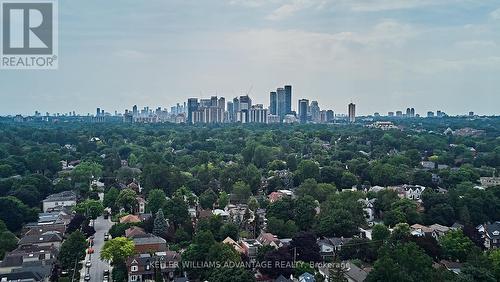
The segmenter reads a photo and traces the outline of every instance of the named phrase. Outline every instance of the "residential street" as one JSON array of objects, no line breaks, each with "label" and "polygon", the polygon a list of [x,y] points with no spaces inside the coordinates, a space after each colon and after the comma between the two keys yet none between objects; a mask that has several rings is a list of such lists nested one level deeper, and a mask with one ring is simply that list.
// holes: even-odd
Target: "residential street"
[{"label": "residential street", "polygon": [[100,252],[104,244],[104,234],[107,233],[113,224],[110,219],[105,219],[102,215],[94,221],[94,227],[96,231],[93,242],[94,242],[93,247],[94,253],[90,255],[88,253],[86,256],[85,262],[90,259],[91,263],[92,263],[90,269],[84,267],[81,274],[80,281],[84,281],[84,277],[87,272],[91,273],[90,274],[91,281],[103,281],[103,272],[108,269],[111,273],[111,268],[108,262],[100,260]]}]

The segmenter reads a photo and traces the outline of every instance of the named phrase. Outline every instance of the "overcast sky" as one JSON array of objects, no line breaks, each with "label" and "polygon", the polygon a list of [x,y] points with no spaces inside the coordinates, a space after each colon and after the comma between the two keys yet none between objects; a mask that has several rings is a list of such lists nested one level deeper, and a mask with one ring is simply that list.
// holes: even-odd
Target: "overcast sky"
[{"label": "overcast sky", "polygon": [[59,69],[55,71],[0,70],[0,114],[29,114],[35,111],[94,113],[97,106],[110,112],[123,111],[133,105],[168,108],[174,103],[183,102],[189,97],[206,97],[217,94],[227,99],[249,92],[254,102],[269,105],[269,92],[285,84],[293,84],[293,108],[297,109],[297,99],[304,98],[318,100],[321,109],[332,109],[338,113],[346,113],[349,101],[356,103],[359,114],[383,113],[415,107],[418,114],[440,109],[452,114],[462,114],[472,110],[480,114],[500,114],[500,0],[310,0],[81,0],[59,2]]}]

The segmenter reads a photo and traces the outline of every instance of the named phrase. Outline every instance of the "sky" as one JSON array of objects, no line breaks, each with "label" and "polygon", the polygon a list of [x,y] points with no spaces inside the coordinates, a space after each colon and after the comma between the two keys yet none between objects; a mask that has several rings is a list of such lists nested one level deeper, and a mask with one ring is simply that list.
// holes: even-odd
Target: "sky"
[{"label": "sky", "polygon": [[318,101],[321,109],[333,109],[337,114],[347,113],[347,104],[352,101],[357,105],[357,112],[362,115],[415,108],[417,113],[424,114],[428,111],[442,110],[450,114],[464,114],[470,111],[485,115],[500,114],[500,0],[281,0],[80,0],[59,2],[59,70],[0,70],[0,114],[31,114],[35,111],[55,113],[94,113],[97,106],[111,113],[132,109],[132,105],[168,108],[191,97],[223,96],[228,99],[249,93],[254,103],[269,105],[269,92],[286,84],[293,85],[293,106],[296,110],[298,99],[305,98]]}]

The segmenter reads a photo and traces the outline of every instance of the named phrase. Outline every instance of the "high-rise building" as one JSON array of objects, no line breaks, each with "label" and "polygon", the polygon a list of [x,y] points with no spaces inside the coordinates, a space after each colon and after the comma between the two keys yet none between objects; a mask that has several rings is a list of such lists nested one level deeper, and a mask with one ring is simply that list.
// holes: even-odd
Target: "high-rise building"
[{"label": "high-rise building", "polygon": [[132,109],[132,112],[133,116],[137,116],[138,112],[138,108],[137,105],[134,105]]},{"label": "high-rise building", "polygon": [[413,117],[411,118],[415,117],[415,110],[416,109],[412,108],[410,110],[410,117]]},{"label": "high-rise building", "polygon": [[390,111],[389,113],[388,111],[388,117],[394,117],[394,112]]},{"label": "high-rise building", "polygon": [[101,115],[101,110],[102,109],[98,108],[96,110],[96,115],[97,117]]},{"label": "high-rise building", "polygon": [[403,116],[403,112],[401,111],[396,111],[396,117],[401,118]]},{"label": "high-rise building", "polygon": [[189,98],[188,101],[187,105],[188,109],[188,123],[193,123],[193,112],[197,111],[198,109],[199,104],[198,103],[198,99],[196,98]]},{"label": "high-rise building", "polygon": [[211,96],[210,100],[211,100],[210,106],[213,107],[217,107],[218,105],[218,97],[216,96]]},{"label": "high-rise building", "polygon": [[308,110],[309,106],[309,101],[306,99],[300,99],[298,103],[298,108],[299,122],[304,124],[307,123]]},{"label": "high-rise building", "polygon": [[259,104],[252,106],[250,110],[249,111],[249,122],[254,123],[268,123],[268,109],[265,109],[262,104]]},{"label": "high-rise building", "polygon": [[430,118],[434,117],[434,112],[432,111],[428,111],[427,113],[427,117]]},{"label": "high-rise building", "polygon": [[355,105],[354,103],[350,103],[348,106],[348,119],[349,123],[354,123],[355,121]]},{"label": "high-rise building", "polygon": [[226,106],[225,99],[224,97],[220,97],[218,100],[218,105],[216,105],[224,111],[226,111]]},{"label": "high-rise building", "polygon": [[270,105],[269,110],[271,115],[276,115],[277,113],[277,93],[275,91],[271,91],[273,92],[270,92]]},{"label": "high-rise building", "polygon": [[284,88],[278,88],[277,91],[277,115],[281,117],[280,118],[282,121],[283,119],[286,114],[287,109],[286,108],[286,97],[285,99],[286,93]]},{"label": "high-rise building", "polygon": [[329,123],[334,122],[335,119],[334,112],[333,110],[327,110],[326,117],[326,121]]},{"label": "high-rise building", "polygon": [[310,106],[311,118],[312,122],[319,123],[320,121],[320,109],[319,105],[317,101],[312,101]]},{"label": "high-rise building", "polygon": [[284,86],[285,94],[285,114],[291,114],[292,112],[292,86],[290,85],[286,85]]}]

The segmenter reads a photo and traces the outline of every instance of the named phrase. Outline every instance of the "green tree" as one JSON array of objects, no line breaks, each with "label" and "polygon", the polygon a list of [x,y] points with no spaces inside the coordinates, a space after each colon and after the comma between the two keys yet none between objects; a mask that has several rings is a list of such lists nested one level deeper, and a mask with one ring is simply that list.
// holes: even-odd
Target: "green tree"
[{"label": "green tree", "polygon": [[295,212],[294,218],[296,223],[300,230],[310,230],[315,223],[316,212],[317,204],[314,198],[310,196],[303,196],[305,197],[300,197],[296,200],[294,214]]},{"label": "green tree", "polygon": [[85,236],[79,231],[75,231],[69,235],[69,236],[62,244],[59,252],[58,259],[64,269],[72,269],[75,265],[75,263],[80,261],[84,258],[87,245]]},{"label": "green tree", "polygon": [[233,186],[232,194],[234,200],[240,203],[246,203],[251,195],[253,193],[252,192],[249,185],[241,181],[237,181]]},{"label": "green tree", "polygon": [[432,259],[428,256],[414,243],[410,242],[411,243],[397,244],[393,246],[384,246],[380,252],[379,259],[375,262],[373,270],[369,273],[366,282],[377,281],[432,281],[434,271],[432,267]]},{"label": "green tree", "polygon": [[127,211],[131,212],[132,213],[137,204],[137,195],[135,191],[129,188],[121,190],[116,201],[118,206],[121,208],[123,208]]},{"label": "green tree", "polygon": [[150,212],[154,214],[158,212],[162,207],[164,207],[167,201],[166,195],[164,191],[159,189],[154,189],[149,192],[147,200],[147,208]]},{"label": "green tree", "polygon": [[101,260],[107,260],[112,261],[114,265],[121,262],[125,262],[126,258],[134,254],[134,245],[133,241],[127,238],[123,237],[119,237],[106,241],[101,251],[100,256]]},{"label": "green tree", "polygon": [[439,244],[442,248],[444,257],[451,260],[458,260],[462,262],[466,261],[468,254],[472,253],[475,248],[474,244],[469,238],[465,236],[461,230],[451,230],[439,238]]},{"label": "green tree", "polygon": [[157,212],[154,221],[153,234],[157,236],[164,237],[166,234],[168,228],[168,224],[164,216],[162,209],[160,208]]},{"label": "green tree", "polygon": [[82,162],[73,169],[71,173],[72,179],[75,183],[83,183],[89,185],[90,185],[90,181],[93,179],[99,178],[102,174],[102,169],[103,167],[101,165],[94,162],[89,162],[86,161]]},{"label": "green tree", "polygon": [[79,203],[75,206],[74,211],[79,214],[86,216],[87,218],[95,220],[98,217],[103,214],[104,210],[104,207],[100,201],[96,200],[92,200],[88,199],[83,202]]},{"label": "green tree", "polygon": [[215,192],[211,189],[207,189],[201,194],[199,200],[200,204],[203,209],[212,209],[214,205],[217,200],[217,196]]},{"label": "green tree", "polygon": [[11,251],[16,248],[16,247],[18,240],[16,236],[11,232],[7,229],[7,227],[4,222],[0,220],[0,259],[4,259],[3,258],[6,252]]},{"label": "green tree", "polygon": [[243,268],[235,267],[222,267],[220,268],[216,268],[211,271],[209,277],[209,281],[228,282],[240,281],[243,282],[251,282],[255,281],[253,274]]},{"label": "green tree", "polygon": [[372,233],[372,239],[375,241],[383,241],[387,240],[390,236],[390,234],[391,234],[389,230],[385,225],[381,224],[377,224],[373,226]]},{"label": "green tree", "polygon": [[299,164],[297,169],[296,174],[300,182],[302,183],[305,179],[310,178],[317,180],[319,180],[320,174],[320,172],[318,164],[310,160],[302,160]]},{"label": "green tree", "polygon": [[229,203],[229,195],[224,191],[223,191],[219,193],[218,202],[218,206],[222,209],[224,209]]},{"label": "green tree", "polygon": [[22,228],[23,223],[29,222],[37,220],[37,210],[29,207],[16,198],[12,196],[6,197],[0,197],[0,207],[2,207],[0,210],[0,218],[5,224],[9,230],[13,231],[17,231]]},{"label": "green tree", "polygon": [[115,210],[117,205],[116,202],[118,198],[120,192],[117,188],[113,187],[112,187],[104,194],[103,205],[112,209]]}]

